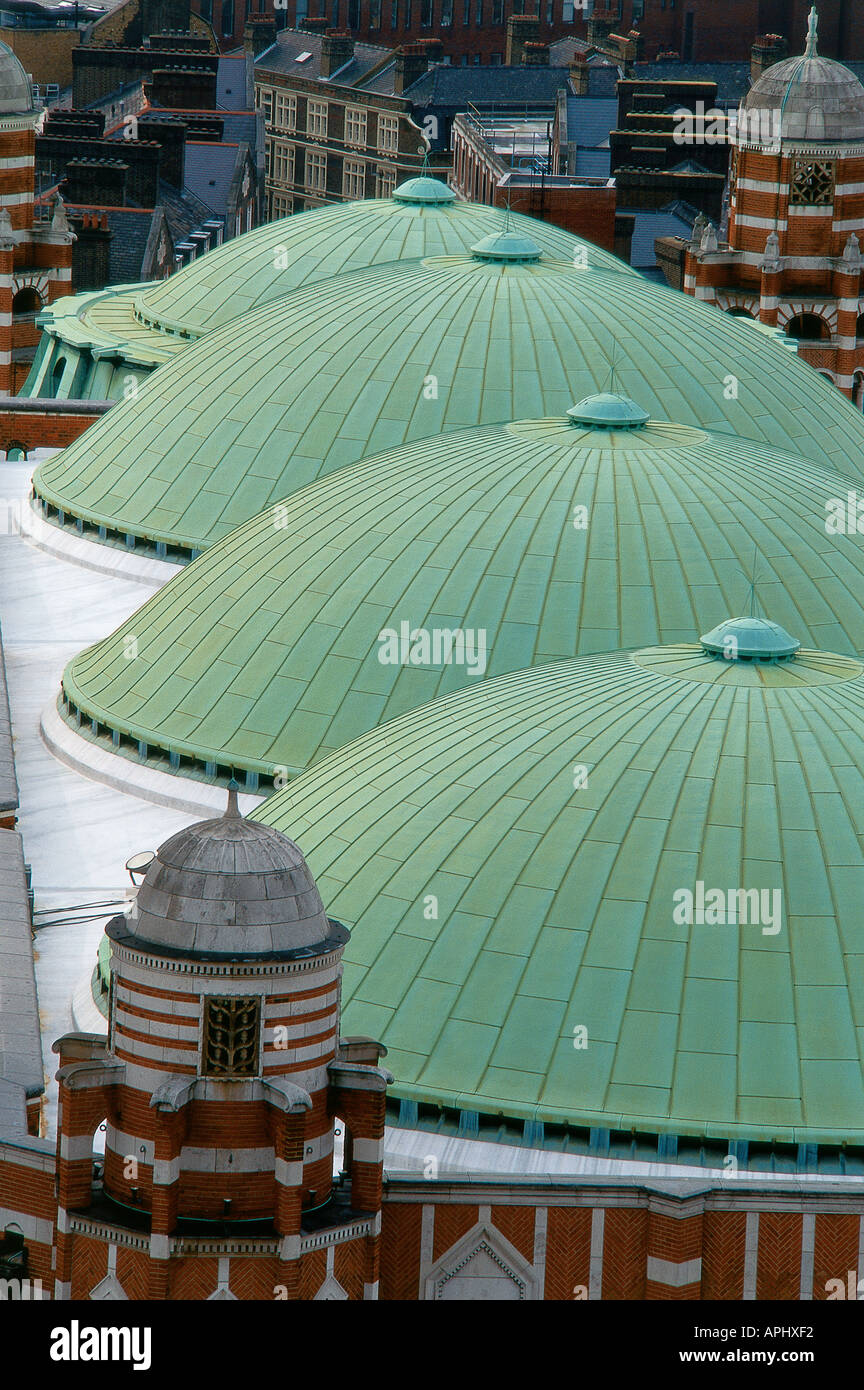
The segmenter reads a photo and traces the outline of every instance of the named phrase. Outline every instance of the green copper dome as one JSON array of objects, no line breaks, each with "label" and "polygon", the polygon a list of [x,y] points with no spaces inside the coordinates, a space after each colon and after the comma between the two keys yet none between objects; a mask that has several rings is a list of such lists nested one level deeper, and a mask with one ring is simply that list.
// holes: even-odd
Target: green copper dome
[{"label": "green copper dome", "polygon": [[649,414],[627,397],[617,394],[605,392],[589,396],[569,409],[567,414],[577,426],[592,426],[600,430],[639,428],[647,423],[650,418]]},{"label": "green copper dome", "polygon": [[83,521],[124,543],[126,536],[198,552],[259,511],[324,474],[403,442],[470,426],[539,414],[562,414],[608,379],[610,353],[615,350],[618,387],[654,418],[737,432],[857,474],[864,452],[864,417],[806,364],[717,309],[636,277],[588,272],[549,258],[530,263],[481,260],[471,254],[398,263],[344,274],[260,309],[195,343],[87,430],[79,440],[38,466],[33,485],[54,520]]},{"label": "green copper dome", "polygon": [[[688,640],[742,607],[755,562],[760,602],[807,644],[854,653],[864,652],[864,551],[859,538],[825,535],[825,500],[846,494],[850,484],[810,463],[745,441],[661,422],[604,432],[563,417],[470,429],[414,443],[337,472],[279,503],[220,541],[170,581],[113,634],[73,659],[62,677],[70,722],[134,758],[172,755],[179,769],[199,774],[232,765],[262,779],[293,776],[361,733],[440,695],[504,672],[567,657],[651,643]],[[451,661],[440,634],[468,633]]]},{"label": "green copper dome", "polygon": [[394,189],[392,199],[399,203],[428,205],[433,204],[449,204],[456,201],[456,195],[443,181],[433,177],[419,176],[403,182]]},{"label": "green copper dome", "polygon": [[751,616],[728,619],[700,639],[703,649],[708,653],[732,660],[780,661],[788,659],[796,654],[802,644],[779,625],[766,619]]},{"label": "green copper dome", "polygon": [[630,1143],[634,1132],[783,1144],[864,1145],[864,854],[861,838],[864,797],[864,669],[857,660],[805,651],[781,666],[715,661],[694,643],[557,663],[500,677],[425,706],[351,743],[259,807],[254,817],[297,838],[330,913],[351,928],[343,985],[343,1028],[383,1040],[399,1097],[471,1112],[563,1124]]},{"label": "green copper dome", "polygon": [[[504,217],[500,209],[460,200],[438,179],[423,177],[405,181],[390,199],[370,199],[316,209],[267,224],[223,244],[163,281],[71,296],[48,307],[40,317],[44,334],[22,395],[122,398],[127,376],[142,377],[169,360],[196,339],[303,287],[348,271],[398,260],[465,253],[482,237],[501,233]],[[545,253],[572,262],[579,258],[591,269],[614,270],[636,280],[638,274],[616,256],[549,223],[511,212],[508,217],[514,233],[531,239]]]},{"label": "green copper dome", "polygon": [[500,231],[485,237],[471,247],[472,254],[477,258],[502,263],[510,261],[527,262],[539,261],[542,249],[530,237],[511,231]]}]

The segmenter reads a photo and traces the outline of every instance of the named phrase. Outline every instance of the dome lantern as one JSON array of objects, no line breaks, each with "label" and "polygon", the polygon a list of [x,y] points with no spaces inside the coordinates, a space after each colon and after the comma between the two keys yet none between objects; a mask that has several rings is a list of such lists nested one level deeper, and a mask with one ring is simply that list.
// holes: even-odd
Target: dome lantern
[{"label": "dome lantern", "polygon": [[579,425],[598,430],[630,430],[643,428],[650,420],[650,414],[628,397],[617,393],[604,392],[588,396],[569,409],[567,413],[574,425]]},{"label": "dome lantern", "polygon": [[801,643],[795,639],[781,626],[764,618],[750,616],[729,618],[700,638],[703,651],[711,657],[744,662],[778,662],[793,659],[801,647]]}]

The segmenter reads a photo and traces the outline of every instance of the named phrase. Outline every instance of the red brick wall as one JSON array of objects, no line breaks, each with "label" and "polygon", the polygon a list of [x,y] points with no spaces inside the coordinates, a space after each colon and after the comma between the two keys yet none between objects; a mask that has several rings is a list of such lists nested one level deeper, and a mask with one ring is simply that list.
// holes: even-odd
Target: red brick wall
[{"label": "red brick wall", "polygon": [[99,416],[95,414],[54,414],[27,411],[3,410],[0,414],[0,450],[6,450],[15,445],[29,451],[39,448],[62,448],[74,442]]}]

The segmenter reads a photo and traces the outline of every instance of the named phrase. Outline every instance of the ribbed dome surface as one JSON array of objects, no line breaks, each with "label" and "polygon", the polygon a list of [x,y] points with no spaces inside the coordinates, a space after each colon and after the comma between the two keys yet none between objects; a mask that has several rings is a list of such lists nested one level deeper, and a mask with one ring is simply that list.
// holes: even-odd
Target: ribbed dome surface
[{"label": "ribbed dome surface", "polygon": [[[563,412],[603,386],[615,344],[618,389],[638,402],[653,418],[728,430],[835,465],[840,472],[864,472],[864,416],[812,368],[741,321],[698,301],[629,276],[581,271],[568,262],[497,263],[466,255],[394,264],[341,275],[251,314],[195,344],[145,381],[136,398],[120,402],[72,445],[40,464],[33,479],[36,494],[65,514],[127,534],[201,550],[256,513],[320,476],[385,448],[477,424]],[[726,389],[733,366],[738,388]]]},{"label": "ribbed dome surface", "polygon": [[[806,652],[779,666],[715,661],[693,643],[559,663],[511,674],[425,706],[350,744],[258,808],[256,819],[292,829],[304,847],[329,909],[353,929],[344,974],[344,1027],[384,1041],[398,1096],[469,1110],[616,1130],[851,1145],[864,1145],[864,848],[864,671],[859,661]],[[768,893],[763,922],[675,921],[676,893],[707,888]],[[773,891],[780,891],[777,931],[762,932],[776,906]],[[573,1044],[579,1025],[587,1029],[587,1047]],[[437,915],[423,910],[434,894]]]},{"label": "ribbed dome surface", "polygon": [[[764,72],[746,95],[743,104],[744,112],[769,112],[774,118],[765,128],[766,133],[786,139],[843,142],[864,138],[864,88],[851,70],[840,63],[819,55],[817,51],[818,14],[813,6],[810,16],[807,46],[803,56],[790,58],[773,65]],[[744,121],[743,126],[746,135],[748,124]]]},{"label": "ribbed dome surface", "polygon": [[[146,288],[135,296],[137,318],[169,327],[180,326],[197,334],[205,333],[314,281],[385,262],[467,252],[480,238],[503,231],[502,210],[475,203],[455,201],[451,190],[438,179],[410,179],[389,199],[371,199],[312,210],[267,224],[226,243],[169,278]],[[545,253],[572,261],[577,250],[584,249],[590,268],[613,270],[636,279],[636,273],[618,257],[545,221],[510,213],[513,230],[535,241]]]},{"label": "ribbed dome surface", "polygon": [[[659,642],[691,640],[743,608],[755,573],[760,603],[807,645],[864,653],[864,547],[860,537],[825,534],[826,501],[847,496],[850,483],[812,463],[738,439],[662,422],[604,432],[563,417],[472,429],[414,443],[334,473],[248,522],[174,577],[117,631],[72,660],[62,678],[67,697],[87,716],[160,749],[270,774],[277,765],[293,775],[376,724],[486,676],[575,655]],[[407,630],[482,630],[487,651],[483,671],[429,654],[424,664],[380,662],[382,629],[400,635]]]},{"label": "ribbed dome surface", "polygon": [[210,953],[246,956],[296,950],[321,944],[330,935],[329,924],[315,882],[298,847],[282,833],[247,821],[235,812],[187,827],[164,843],[149,866],[138,892],[136,910],[129,922],[129,934],[143,941],[190,953]]},{"label": "ribbed dome surface", "polygon": [[[115,347],[123,365],[138,374],[156,369],[189,347],[190,341],[306,286],[352,270],[393,261],[467,252],[479,238],[503,230],[503,212],[484,205],[458,201],[444,183],[434,178],[416,178],[396,188],[392,199],[370,199],[321,208],[270,222],[223,244],[164,281],[142,286],[123,286],[65,297],[46,309],[52,358],[43,378],[37,365],[22,394],[53,395],[52,374],[61,355],[78,355],[83,366],[75,374],[75,391],[86,397],[119,396],[127,384],[124,371],[116,371],[107,388],[104,375],[105,348]],[[638,274],[618,257],[545,221],[510,213],[511,226],[534,240],[547,254],[636,278]]]},{"label": "ribbed dome surface", "polygon": [[24,114],[34,110],[31,84],[22,65],[10,47],[0,41],[0,114]]}]

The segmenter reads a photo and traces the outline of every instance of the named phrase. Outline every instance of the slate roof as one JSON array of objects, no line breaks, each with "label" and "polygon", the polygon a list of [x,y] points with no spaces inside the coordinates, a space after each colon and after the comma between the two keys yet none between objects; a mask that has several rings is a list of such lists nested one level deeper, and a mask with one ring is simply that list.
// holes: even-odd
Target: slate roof
[{"label": "slate roof", "polygon": [[242,157],[242,147],[235,144],[186,141],[184,195],[190,195],[208,207],[210,217],[214,215],[227,218],[229,193],[236,168]]},{"label": "slate roof", "polygon": [[160,180],[160,202],[164,208],[172,238],[175,245],[186,238],[190,232],[201,226],[203,222],[213,217],[213,212],[209,205],[196,196],[191,190],[185,189],[182,194],[165,180]]},{"label": "slate roof", "polygon": [[[521,671],[432,702],[349,745],[257,808],[254,818],[290,830],[302,845],[327,907],[352,930],[344,958],[343,1028],[384,1041],[398,1097],[471,1111],[606,1129],[777,1142],[864,1146],[864,857],[859,832],[864,793],[864,744],[849,732],[864,723],[864,671],[859,661],[808,652],[784,666],[759,667],[709,658],[695,645],[593,657]],[[673,892],[702,883],[780,892],[779,932],[765,935],[759,925],[675,923]],[[587,767],[587,785],[574,791],[575,760]],[[573,1046],[578,1023],[587,1029],[588,1047]],[[423,910],[429,893],[438,899],[434,921]]]},{"label": "slate roof", "polygon": [[246,60],[244,56],[220,55],[217,70],[217,106],[228,111],[245,111],[247,107],[246,80]]},{"label": "slate roof", "polygon": [[655,240],[659,237],[674,236],[690,238],[696,213],[689,219],[680,212],[667,209],[656,210],[630,209],[621,207],[618,212],[635,214],[634,232],[631,247],[631,266],[642,271],[656,268],[656,257],[654,247]]},{"label": "slate roof", "polygon": [[[314,79],[320,77],[321,50],[322,36],[314,33],[285,29],[278,34],[276,43],[259,55],[255,61],[256,72],[272,71]],[[387,47],[362,43],[355,43],[353,59],[326,80],[349,85],[355,85],[374,68],[391,54],[392,50]],[[309,53],[310,57],[304,62],[298,64],[297,59],[302,53]]]},{"label": "slate roof", "polygon": [[404,91],[404,95],[418,106],[452,107],[463,111],[469,105],[554,103],[558,90],[569,87],[569,69],[565,67],[533,66],[469,66],[435,65]]},{"label": "slate roof", "polygon": [[676,81],[713,81],[717,83],[719,100],[724,103],[738,103],[751,86],[751,70],[749,62],[725,62],[685,63],[675,60],[636,63],[633,68],[633,76],[641,80]]},{"label": "slate roof", "polygon": [[[271,774],[275,764],[296,775],[353,738],[419,704],[512,669],[640,644],[680,641],[709,630],[747,601],[746,573],[758,569],[760,602],[801,642],[850,653],[864,652],[864,548],[825,542],[825,499],[848,493],[845,475],[739,437],[656,421],[633,431],[588,429],[565,416],[471,429],[421,440],[336,472],[294,495],[278,490],[278,513],[268,509],[217,543],[171,580],[118,630],[71,661],[63,676],[64,691],[85,714],[157,747]],[[487,635],[488,667],[478,675],[459,665],[403,666],[378,662],[381,630],[435,626],[445,614],[447,628],[481,627]],[[566,524],[575,497],[589,509],[591,528],[583,533]],[[738,340],[766,350],[761,334],[741,323]],[[127,635],[136,637],[138,659],[129,661]]]}]

